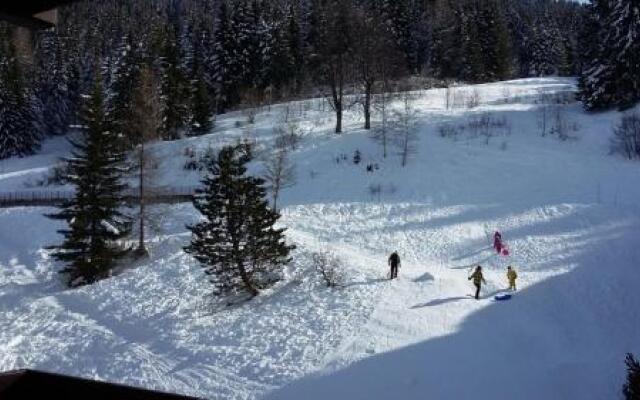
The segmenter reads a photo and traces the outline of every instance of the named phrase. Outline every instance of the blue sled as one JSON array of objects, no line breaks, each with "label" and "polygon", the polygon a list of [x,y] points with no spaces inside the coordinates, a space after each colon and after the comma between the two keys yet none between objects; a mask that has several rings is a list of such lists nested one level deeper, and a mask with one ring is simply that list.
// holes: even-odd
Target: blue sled
[{"label": "blue sled", "polygon": [[510,294],[499,294],[501,295],[497,295],[493,298],[497,301],[504,301],[508,300],[512,298],[512,295]]}]

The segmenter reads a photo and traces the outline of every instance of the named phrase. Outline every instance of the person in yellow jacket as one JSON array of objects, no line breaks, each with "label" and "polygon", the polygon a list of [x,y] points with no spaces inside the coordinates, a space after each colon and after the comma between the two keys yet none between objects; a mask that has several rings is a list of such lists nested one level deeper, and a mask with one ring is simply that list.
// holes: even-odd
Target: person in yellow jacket
[{"label": "person in yellow jacket", "polygon": [[518,276],[516,271],[511,266],[507,266],[507,277],[509,284],[509,289],[515,291],[516,289],[516,280]]},{"label": "person in yellow jacket", "polygon": [[481,284],[486,282],[483,276],[482,271],[482,267],[478,265],[474,273],[467,279],[472,280],[473,280],[473,284],[474,284],[476,288],[475,299],[478,300],[481,287]]}]

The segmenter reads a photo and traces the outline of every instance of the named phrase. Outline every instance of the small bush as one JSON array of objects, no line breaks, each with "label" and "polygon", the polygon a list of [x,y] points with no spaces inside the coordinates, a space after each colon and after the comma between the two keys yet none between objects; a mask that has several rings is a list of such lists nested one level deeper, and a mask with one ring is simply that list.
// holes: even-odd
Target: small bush
[{"label": "small bush", "polygon": [[479,106],[481,102],[481,98],[479,93],[477,89],[475,89],[467,96],[466,101],[466,107],[469,109],[473,109],[479,107]]},{"label": "small bush", "polygon": [[457,140],[457,138],[461,132],[459,128],[452,124],[448,123],[441,125],[438,127],[438,131],[441,137],[444,138],[451,138],[455,140]]},{"label": "small bush", "polygon": [[504,118],[493,117],[488,113],[484,113],[474,117],[469,121],[468,126],[472,138],[479,137],[484,137],[487,145],[489,144],[491,138],[497,136],[506,136],[510,135],[512,129],[510,123]]},{"label": "small bush", "polygon": [[297,123],[291,121],[274,126],[275,144],[276,148],[280,149],[284,149],[288,148],[293,151],[299,147],[306,133]]},{"label": "small bush", "polygon": [[629,159],[636,159],[640,158],[640,112],[633,112],[624,115],[618,125],[614,129],[614,135],[611,142],[611,149],[612,153],[620,153],[624,155]]},{"label": "small bush", "polygon": [[314,268],[319,274],[327,287],[337,287],[342,285],[344,281],[344,267],[342,262],[334,253],[329,252],[312,253],[312,261]]}]

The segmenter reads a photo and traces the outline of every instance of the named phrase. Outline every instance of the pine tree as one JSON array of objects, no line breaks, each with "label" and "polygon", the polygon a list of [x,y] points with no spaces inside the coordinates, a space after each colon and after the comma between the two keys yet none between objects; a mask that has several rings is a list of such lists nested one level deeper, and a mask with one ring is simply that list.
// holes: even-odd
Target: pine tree
[{"label": "pine tree", "polygon": [[234,47],[234,34],[231,28],[230,18],[226,2],[222,1],[220,4],[214,37],[215,48],[211,62],[213,85],[216,91],[216,96],[217,112],[222,113],[230,106],[238,103],[240,98],[238,91],[238,86],[239,74],[235,60]]},{"label": "pine tree", "polygon": [[304,56],[301,41],[301,32],[296,11],[293,4],[291,4],[287,16],[287,21],[286,42],[288,49],[288,53],[290,65],[289,69],[292,73],[292,78],[294,82],[295,90],[297,92],[301,89],[304,64]]},{"label": "pine tree", "polygon": [[72,95],[69,90],[69,84],[70,76],[68,66],[65,62],[64,48],[58,35],[53,31],[47,31],[40,34],[35,57],[35,81],[37,97],[40,104],[40,111],[39,122],[42,129],[42,135],[63,135],[67,133],[72,122],[74,109]]},{"label": "pine tree", "polygon": [[623,393],[625,397],[625,400],[640,400],[640,363],[634,358],[632,354],[627,354],[626,360],[627,372],[628,370],[627,381],[623,388]]},{"label": "pine tree", "polygon": [[484,62],[483,62],[487,80],[503,80],[508,78],[510,73],[510,45],[505,16],[501,6],[497,0],[489,0],[480,11],[481,28],[479,30],[482,34],[481,38],[483,50]]},{"label": "pine tree", "polygon": [[117,46],[111,71],[109,92],[108,106],[111,110],[112,118],[117,131],[122,134],[121,141],[122,148],[130,148],[134,145],[136,133],[131,131],[132,113],[133,90],[138,79],[140,60],[132,39],[126,34]]},{"label": "pine tree", "polygon": [[234,147],[226,147],[221,150],[217,158],[210,160],[207,170],[208,174],[202,182],[203,187],[197,191],[193,206],[204,215],[205,221],[187,227],[192,233],[192,243],[184,249],[201,263],[214,286],[213,294],[220,295],[247,293],[251,296],[258,295],[259,289],[269,286],[275,282],[282,267],[290,261],[289,254],[293,247],[286,244],[284,240],[284,229],[278,229],[274,227],[280,216],[269,208],[264,187],[264,180],[246,175],[246,164],[251,161],[250,149],[247,144]]},{"label": "pine tree", "polygon": [[558,27],[552,17],[546,12],[538,19],[533,28],[533,40],[531,48],[531,61],[529,67],[529,76],[535,76],[559,75],[564,71],[568,69],[567,64],[567,56],[566,49]]},{"label": "pine tree", "polygon": [[86,126],[82,138],[78,141],[71,141],[73,146],[72,157],[66,160],[68,175],[67,179],[75,186],[75,197],[64,203],[57,214],[48,215],[51,218],[66,221],[68,227],[59,231],[65,238],[63,244],[52,246],[54,258],[65,263],[66,267],[61,272],[67,276],[68,286],[73,287],[92,283],[109,276],[116,261],[127,252],[116,242],[127,235],[130,229],[130,219],[122,210],[124,205],[123,192],[126,186],[121,181],[125,168],[122,166],[126,156],[119,150],[112,122],[105,108],[103,87],[98,76],[91,96],[87,102],[83,117]]},{"label": "pine tree", "polygon": [[477,17],[468,11],[461,13],[461,49],[462,49],[460,63],[462,70],[458,76],[468,82],[481,82],[485,80],[486,76],[482,51],[483,51],[481,43],[479,39],[479,33],[477,23]]},{"label": "pine tree", "polygon": [[596,2],[591,6],[592,16],[598,26],[598,32],[594,40],[598,41],[598,46],[583,72],[580,80],[581,98],[586,109],[593,110],[615,107],[623,109],[628,108],[640,101],[640,3],[636,0],[601,0]]},{"label": "pine tree", "polygon": [[198,136],[210,133],[212,126],[212,109],[208,91],[205,82],[203,78],[196,78],[193,85],[192,104],[192,118],[190,126],[190,136]]},{"label": "pine tree", "polygon": [[180,138],[186,127],[189,119],[190,86],[186,74],[182,67],[182,63],[180,49],[178,45],[177,28],[171,25],[167,30],[167,38],[163,49],[162,62],[162,69],[163,69],[161,90],[164,103],[164,111],[162,132],[164,140],[175,140]]}]

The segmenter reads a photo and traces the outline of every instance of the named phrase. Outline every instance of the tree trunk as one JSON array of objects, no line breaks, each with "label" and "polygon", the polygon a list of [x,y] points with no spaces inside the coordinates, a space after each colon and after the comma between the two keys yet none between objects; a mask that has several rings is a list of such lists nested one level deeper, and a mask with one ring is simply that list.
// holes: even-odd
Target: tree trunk
[{"label": "tree trunk", "polygon": [[409,135],[408,129],[409,128],[405,129],[405,134],[403,146],[402,163],[402,167],[406,167],[407,163],[409,148],[409,139],[408,135]]},{"label": "tree trunk", "polygon": [[145,246],[145,233],[144,229],[145,223],[145,188],[144,184],[145,164],[145,160],[144,137],[141,143],[140,147],[139,174],[139,213],[140,211],[139,219],[139,242],[137,251],[139,255],[145,255],[147,252]]},{"label": "tree trunk", "polygon": [[257,289],[253,287],[253,285],[250,280],[245,268],[244,264],[240,261],[238,261],[237,264],[241,277],[242,280],[247,290],[251,295],[253,297],[257,296],[259,293]]},{"label": "tree trunk", "polygon": [[366,130],[370,130],[371,128],[371,121],[370,123],[371,115],[371,100],[372,84],[366,82],[365,87],[365,95],[364,110],[365,122],[364,129]]},{"label": "tree trunk", "polygon": [[336,124],[335,133],[339,135],[342,131],[342,115],[343,117],[342,103],[340,102],[336,104]]}]

